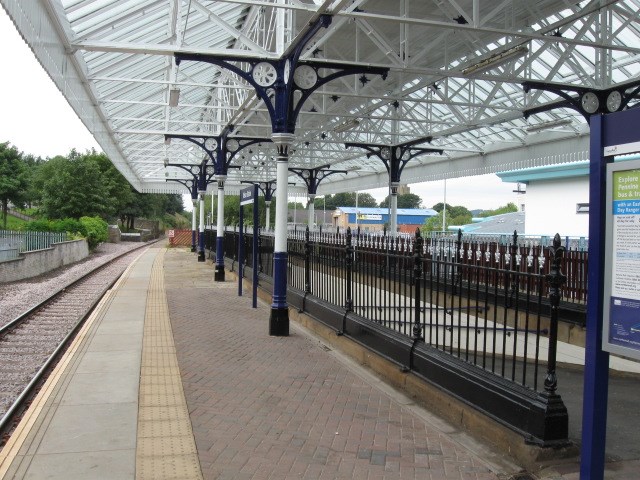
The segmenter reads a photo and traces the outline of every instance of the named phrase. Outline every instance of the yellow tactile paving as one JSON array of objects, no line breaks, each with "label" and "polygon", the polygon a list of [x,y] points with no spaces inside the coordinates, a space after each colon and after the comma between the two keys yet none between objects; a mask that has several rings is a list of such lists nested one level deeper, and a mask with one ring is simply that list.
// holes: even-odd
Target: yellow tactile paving
[{"label": "yellow tactile paving", "polygon": [[0,479],[4,479],[15,460],[21,457],[20,452],[24,445],[28,445],[28,438],[32,433],[43,412],[49,408],[47,404],[50,400],[54,391],[61,380],[70,364],[74,359],[77,353],[91,333],[96,320],[103,315],[119,286],[128,276],[133,265],[142,254],[140,254],[123,273],[120,278],[98,303],[83,325],[63,356],[51,373],[25,413],[6,444],[0,452]]},{"label": "yellow tactile paving", "polygon": [[148,293],[145,318],[139,401],[138,426],[136,457],[136,480],[179,479],[202,479],[201,471],[177,362],[164,287],[163,267],[164,251],[157,256],[153,266]]}]

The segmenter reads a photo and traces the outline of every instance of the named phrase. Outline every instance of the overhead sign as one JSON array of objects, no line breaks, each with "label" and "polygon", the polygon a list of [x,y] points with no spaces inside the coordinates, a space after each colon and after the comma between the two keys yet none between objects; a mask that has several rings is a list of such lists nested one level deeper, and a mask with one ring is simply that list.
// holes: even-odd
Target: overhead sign
[{"label": "overhead sign", "polygon": [[605,295],[603,307],[603,349],[608,351],[640,360],[640,160],[614,163],[607,165],[607,192],[605,278],[604,289]]},{"label": "overhead sign", "polygon": [[254,188],[255,187],[251,186],[244,189],[240,190],[240,205],[247,205],[252,203],[254,199]]}]

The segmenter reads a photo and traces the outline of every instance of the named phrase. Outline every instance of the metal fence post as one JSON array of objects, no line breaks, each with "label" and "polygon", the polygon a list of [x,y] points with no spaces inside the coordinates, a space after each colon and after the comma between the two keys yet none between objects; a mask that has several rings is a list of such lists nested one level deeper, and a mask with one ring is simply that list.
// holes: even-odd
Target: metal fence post
[{"label": "metal fence post", "polygon": [[345,307],[347,312],[351,312],[353,310],[352,287],[352,276],[353,254],[354,251],[352,243],[352,237],[351,228],[348,226],[346,236],[346,256],[345,260],[346,270],[346,296]]},{"label": "metal fence post", "polygon": [[311,249],[310,242],[310,231],[308,225],[305,230],[304,258],[305,280],[305,299],[307,294],[311,294],[311,283],[310,260]]},{"label": "metal fence post", "polygon": [[554,394],[557,388],[556,365],[557,340],[558,322],[558,308],[561,296],[561,288],[566,280],[566,276],[562,274],[561,269],[565,248],[561,244],[561,240],[559,234],[555,234],[552,245],[549,250],[551,260],[550,269],[550,273],[546,275],[546,280],[549,285],[549,299],[551,307],[549,339],[548,364],[547,374],[544,383],[545,391],[550,394]]},{"label": "metal fence post", "polygon": [[414,303],[412,335],[413,341],[409,353],[408,366],[401,366],[401,372],[408,372],[412,370],[414,364],[413,360],[414,356],[414,351],[419,340],[423,339],[422,315],[421,286],[421,281],[423,270],[422,259],[423,245],[424,245],[419,228],[416,228],[414,246],[413,285],[413,297]]},{"label": "metal fence post", "polygon": [[452,293],[455,295],[458,293],[458,287],[462,288],[461,287],[462,280],[462,276],[460,272],[460,264],[462,245],[462,239],[463,233],[461,229],[458,229],[452,261],[452,265],[454,269]]},{"label": "metal fence post", "polygon": [[419,228],[417,227],[414,248],[414,265],[413,269],[414,277],[414,323],[412,332],[415,341],[422,337],[421,312],[422,312],[421,299],[421,279],[423,270],[422,261],[423,239],[421,236]]},{"label": "metal fence post", "polygon": [[354,250],[352,244],[352,237],[351,228],[347,227],[345,239],[346,240],[345,253],[346,283],[346,287],[345,312],[343,316],[342,329],[336,333],[341,336],[346,333],[346,320],[348,313],[353,311],[352,286],[352,278],[353,256]]},{"label": "metal fence post", "polygon": [[509,272],[507,275],[507,280],[510,284],[507,292],[507,296],[505,304],[508,309],[514,306],[514,300],[518,287],[518,275],[513,273],[516,268],[516,259],[518,244],[518,235],[516,230],[513,231],[512,242],[507,248],[509,263],[508,267],[505,261],[505,268],[509,268]]}]

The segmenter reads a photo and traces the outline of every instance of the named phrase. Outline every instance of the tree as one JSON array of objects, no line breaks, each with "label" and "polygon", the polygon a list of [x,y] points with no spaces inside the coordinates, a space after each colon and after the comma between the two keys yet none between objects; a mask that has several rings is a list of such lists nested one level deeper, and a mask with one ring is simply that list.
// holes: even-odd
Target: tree
[{"label": "tree", "polygon": [[0,200],[2,203],[3,228],[6,228],[7,220],[8,205],[9,201],[17,205],[21,205],[26,198],[26,193],[28,184],[27,177],[27,168],[22,158],[22,154],[14,147],[10,146],[9,142],[0,143]]},{"label": "tree", "polygon": [[102,182],[105,187],[108,198],[108,206],[105,212],[105,216],[109,219],[115,219],[120,217],[122,212],[132,199],[133,190],[128,182],[121,173],[117,170],[113,164],[104,153],[97,154],[94,150],[87,154],[87,158],[94,159],[100,168]]},{"label": "tree", "polygon": [[[399,195],[397,197],[397,207],[400,208],[413,209],[417,209],[422,208],[422,201],[421,197],[415,194],[411,193]],[[389,195],[380,203],[380,207],[387,208],[389,207],[389,201],[390,197]]]},{"label": "tree", "polygon": [[518,212],[518,207],[514,203],[510,202],[494,210],[488,210],[483,212],[478,215],[481,217],[488,217],[507,213]]},{"label": "tree", "polygon": [[[466,207],[462,206],[452,206],[446,203],[446,216],[453,219],[458,217],[469,218],[469,221],[464,223],[470,223],[472,215],[470,211]],[[437,212],[441,213],[445,205],[441,202],[435,205],[431,208]],[[452,224],[460,224],[454,222],[452,220]]]},{"label": "tree", "polygon": [[106,219],[113,211],[108,188],[103,181],[100,166],[92,154],[81,155],[73,150],[68,157],[59,156],[45,162],[38,171],[39,181],[42,186],[42,202],[41,207],[45,215],[49,218],[74,218],[78,219],[83,216],[99,216]]},{"label": "tree", "polygon": [[[447,204],[446,206],[445,229],[446,231],[450,225],[458,226],[469,224],[472,220],[471,212],[465,206],[451,206]],[[444,209],[444,205],[442,202],[433,206],[432,209],[439,212],[437,216],[431,217],[425,221],[425,223],[421,229],[426,232],[442,231],[443,219],[445,215]]]},{"label": "tree", "polygon": [[[328,195],[324,198],[316,198],[314,204],[316,209],[325,207],[328,210],[334,210],[339,207],[356,207],[356,192],[347,192],[345,193],[339,193],[335,195]],[[366,208],[370,207],[374,208],[378,206],[378,205],[374,197],[368,193],[358,193],[358,207]]]}]

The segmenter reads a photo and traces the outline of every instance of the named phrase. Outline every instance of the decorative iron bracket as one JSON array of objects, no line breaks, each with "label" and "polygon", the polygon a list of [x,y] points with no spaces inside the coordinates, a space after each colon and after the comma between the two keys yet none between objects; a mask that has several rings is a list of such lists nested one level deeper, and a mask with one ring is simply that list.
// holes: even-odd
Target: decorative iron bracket
[{"label": "decorative iron bracket", "polygon": [[[333,16],[324,14],[319,17],[287,52],[284,56],[278,59],[250,58],[245,57],[182,53],[174,53],[176,65],[183,61],[191,61],[206,62],[231,71],[253,86],[259,98],[263,100],[272,120],[272,133],[294,133],[297,117],[304,103],[314,91],[330,81],[343,76],[354,74],[379,74],[386,78],[389,68],[358,66],[314,60],[298,61],[304,48],[320,29],[329,27]],[[335,70],[321,77],[320,72],[326,70]],[[238,65],[246,65],[246,70]]]},{"label": "decorative iron bracket", "polygon": [[436,153],[440,155],[444,154],[444,149],[417,147],[413,146],[425,142],[431,142],[434,138],[430,136],[417,139],[400,144],[392,145],[357,143],[345,143],[345,148],[357,147],[365,149],[368,152],[366,157],[376,156],[383,162],[388,172],[391,183],[399,183],[403,169],[410,160],[425,154]]},{"label": "decorative iron bracket", "polygon": [[216,176],[214,167],[208,166],[206,161],[203,161],[199,164],[191,164],[171,163],[165,162],[165,167],[177,167],[191,174],[196,182],[198,191],[202,192],[206,192],[206,186],[215,182],[214,176]]},{"label": "decorative iron bracket", "polygon": [[541,90],[553,93],[564,99],[563,101],[524,110],[523,114],[525,118],[538,113],[549,111],[559,108],[570,108],[580,112],[589,124],[591,115],[598,113],[606,114],[627,109],[630,101],[638,96],[640,92],[640,80],[605,89],[594,89],[586,87],[564,85],[535,81],[526,81],[522,83],[525,94],[532,90]]},{"label": "decorative iron bracket", "polygon": [[345,170],[337,170],[326,168],[330,166],[328,164],[319,167],[311,168],[289,168],[288,170],[301,178],[307,187],[307,193],[310,195],[316,195],[319,184],[326,178],[331,175],[339,173],[347,174],[349,172]]},{"label": "decorative iron bracket", "polygon": [[259,191],[263,194],[265,202],[271,202],[276,189],[276,179],[264,182],[244,180],[239,183],[245,184],[258,185]]},{"label": "decorative iron bracket", "polygon": [[179,179],[166,179],[165,182],[176,182],[181,184],[187,188],[191,195],[192,201],[197,199],[197,194],[198,180],[197,175],[193,175],[193,180]]},{"label": "decorative iron bracket", "polygon": [[228,137],[229,133],[233,131],[233,127],[225,127],[220,135],[214,136],[170,134],[165,134],[165,139],[183,139],[195,144],[204,150],[211,161],[214,168],[214,174],[219,176],[223,175],[226,176],[230,168],[242,168],[239,166],[233,166],[231,163],[237,154],[247,147],[264,142],[271,142],[271,139],[265,138],[241,137]]}]

